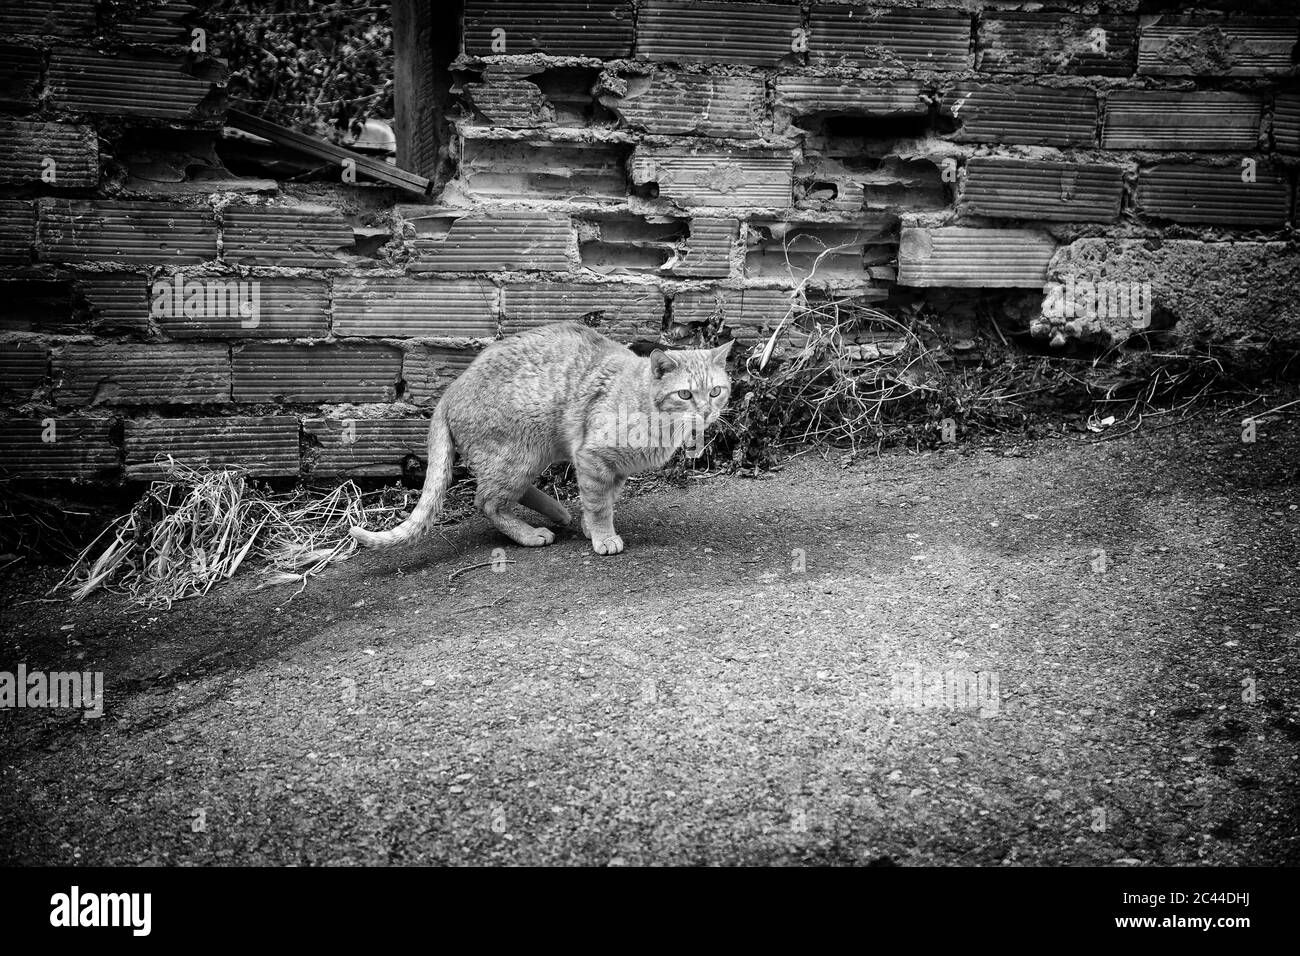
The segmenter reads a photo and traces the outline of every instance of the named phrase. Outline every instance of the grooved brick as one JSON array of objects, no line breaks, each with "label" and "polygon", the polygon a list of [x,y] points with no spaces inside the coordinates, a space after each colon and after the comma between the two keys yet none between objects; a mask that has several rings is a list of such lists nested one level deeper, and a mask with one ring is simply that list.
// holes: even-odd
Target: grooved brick
[{"label": "grooved brick", "polygon": [[35,106],[40,81],[41,67],[41,50],[30,46],[0,43],[0,105],[22,107]]},{"label": "grooved brick", "polygon": [[93,50],[69,47],[56,49],[52,54],[47,83],[51,100],[56,107],[67,111],[180,120],[203,119],[210,113],[204,102],[213,91],[213,82],[196,78],[184,72],[185,59],[101,53]]},{"label": "grooved brick", "polygon": [[704,277],[727,277],[731,270],[731,254],[739,233],[739,221],[735,219],[695,217],[689,221],[688,234],[683,244],[684,248],[679,256],[665,265],[665,271],[675,276]]},{"label": "grooved brick", "polygon": [[71,417],[49,417],[40,419],[0,419],[0,473],[23,478],[50,479],[79,478],[97,480],[110,480],[119,477],[121,455],[110,437],[114,419]]},{"label": "grooved brick", "polygon": [[7,0],[0,7],[0,34],[38,36],[88,34],[94,31],[96,24],[96,0]]},{"label": "grooved brick", "polygon": [[89,305],[92,327],[96,330],[123,330],[146,332],[150,329],[149,285],[146,275],[134,273],[97,273],[78,277],[74,284],[75,291]]},{"label": "grooved brick", "polygon": [[341,214],[333,208],[274,206],[226,206],[223,212],[222,237],[224,260],[243,265],[312,268],[330,268],[342,264],[354,245],[353,231]]},{"label": "grooved brick", "polygon": [[761,136],[764,124],[764,84],[761,78],[664,72],[625,77],[627,89],[622,95],[601,95],[600,102],[618,115],[627,126],[654,134],[693,135],[723,138],[752,139]]},{"label": "grooved brick", "polygon": [[421,219],[420,228],[440,219],[449,219],[445,232],[434,236],[417,236],[413,242],[416,257],[407,268],[412,272],[481,272],[515,270],[566,272],[570,266],[568,256],[572,234],[572,222],[568,215],[530,211],[491,211],[479,214],[444,213],[428,214]]},{"label": "grooved brick", "polygon": [[150,311],[154,320],[166,334],[178,338],[306,338],[325,337],[329,330],[328,286],[323,280],[275,278],[211,277],[179,277],[181,287],[177,287],[177,275],[156,280],[150,288]]},{"label": "grooved brick", "polygon": [[995,73],[1070,74],[1112,76],[1130,76],[1136,67],[1138,29],[1136,17],[1129,16],[1073,15],[1057,11],[1041,12],[1010,11],[981,15],[977,32],[976,67],[979,71]]},{"label": "grooved brick", "polygon": [[640,4],[636,41],[636,56],[662,61],[773,66],[794,55],[794,31],[800,27],[801,14],[798,6],[785,3],[696,2],[692,0],[645,0]]},{"label": "grooved brick", "polygon": [[98,181],[98,139],[93,127],[54,123],[13,121],[0,121],[0,183],[44,182],[51,186],[67,188],[94,187]]},{"label": "grooved brick", "polygon": [[42,261],[65,262],[114,262],[148,264],[195,264],[215,259],[217,232],[213,213],[205,206],[186,206],[173,204],[126,201],[46,200],[40,203],[37,231],[37,253]]},{"label": "grooved brick", "polygon": [[730,330],[733,338],[751,340],[781,324],[799,304],[799,293],[789,289],[763,289],[755,288],[737,289],[714,288],[679,292],[673,299],[671,310],[673,323],[677,325],[718,323]]},{"label": "grooved brick", "polygon": [[308,459],[311,475],[323,477],[342,476],[390,476],[402,474],[404,460],[412,456],[423,462],[427,459],[430,421],[426,418],[380,419],[362,418],[352,419],[317,418],[303,420],[303,431],[319,445],[314,454],[309,454]]},{"label": "grooved brick", "polygon": [[11,264],[24,265],[31,262],[33,249],[36,217],[34,204],[28,202],[5,200],[0,200],[0,264]]},{"label": "grooved brick", "polygon": [[626,158],[629,148],[621,144],[593,143],[499,141],[469,139],[464,142],[461,173],[466,188],[471,194],[502,200],[572,199],[577,198],[624,199],[627,191]]},{"label": "grooved brick", "polygon": [[1233,92],[1176,92],[1153,90],[1111,92],[1108,96],[1105,108],[1102,135],[1102,147],[1110,149],[1190,150],[1253,150],[1258,143],[1263,106],[1259,96]]},{"label": "grooved brick", "polygon": [[239,466],[258,476],[299,475],[299,420],[294,416],[270,417],[221,417],[129,419],[124,423],[125,474],[128,479],[160,478],[169,473],[169,457],[176,463],[193,467]]},{"label": "grooved brick", "polygon": [[233,397],[237,403],[276,402],[312,403],[317,402],[392,402],[396,397],[396,388],[401,372],[401,353],[398,349],[378,344],[354,345],[307,345],[256,343],[235,348],[233,352]]},{"label": "grooved brick", "polygon": [[1161,15],[1143,24],[1138,59],[1138,74],[1169,76],[1260,76],[1291,73],[1292,56],[1300,36],[1300,19],[1293,17],[1236,17],[1185,15]]},{"label": "grooved brick", "polygon": [[775,85],[775,103],[777,112],[792,117],[820,114],[845,114],[869,116],[926,115],[930,106],[922,97],[922,84],[909,81],[882,81],[853,78],[791,75],[777,77]]},{"label": "grooved brick", "polygon": [[810,62],[814,64],[842,63],[860,66],[918,68],[943,71],[965,70],[970,66],[971,17],[966,12],[957,10],[899,8],[884,10],[838,4],[815,4],[811,9],[809,52]]},{"label": "grooved brick", "polygon": [[[580,56],[600,58],[618,58],[630,55],[633,36],[633,16],[631,0],[466,0],[464,19],[464,41],[466,54],[485,57],[498,52],[509,54],[545,53],[554,56]],[[493,50],[493,33],[496,29],[505,33],[496,35],[506,43],[503,51]]]},{"label": "grooved brick", "polygon": [[1300,153],[1300,93],[1279,94],[1275,99],[1273,119],[1273,135],[1278,149],[1290,153]]},{"label": "grooved brick", "polygon": [[53,352],[54,397],[60,405],[110,404],[114,405],[215,403],[230,401],[230,363],[228,349],[223,345],[177,344],[66,345]]},{"label": "grooved brick", "polygon": [[29,398],[32,392],[43,385],[48,377],[49,352],[45,347],[31,342],[0,343],[0,392],[22,400]]},{"label": "grooved brick", "polygon": [[497,289],[483,280],[446,281],[383,277],[362,279],[337,279],[332,292],[335,334],[339,336],[414,337],[456,339],[496,337]]},{"label": "grooved brick", "polygon": [[641,147],[633,154],[632,181],[637,185],[657,184],[659,197],[687,206],[702,207],[788,208],[792,199],[793,159],[789,154],[764,151],[714,151],[672,147]]},{"label": "grooved brick", "polygon": [[416,404],[429,404],[437,400],[448,385],[464,371],[479,354],[477,349],[420,346],[406,350],[403,357],[402,375],[406,387],[402,398]]},{"label": "grooved brick", "polygon": [[983,84],[960,84],[956,90],[944,97],[944,109],[962,123],[952,139],[962,142],[1003,142],[1020,144],[1071,145],[1094,145],[1096,136],[1097,116],[1097,96],[1092,91],[1031,86],[1006,86]]},{"label": "grooved brick", "polygon": [[1046,280],[1047,268],[1057,245],[1050,236],[1027,230],[995,229],[977,229],[962,227],[923,228],[903,228],[900,242],[898,283],[903,286],[962,287],[988,288],[1005,287],[1041,287]]},{"label": "grooved brick", "polygon": [[1072,222],[1113,222],[1119,217],[1123,192],[1122,168],[1116,166],[1017,160],[991,157],[974,157],[968,161],[966,178],[961,203],[962,213],[978,216]]},{"label": "grooved brick", "polygon": [[1140,171],[1135,206],[1141,215],[1179,222],[1279,228],[1285,225],[1289,217],[1291,202],[1289,181],[1278,168],[1263,163],[1254,170],[1254,182],[1243,182],[1244,170],[1239,166],[1203,166],[1188,164],[1160,164]]},{"label": "grooved brick", "polygon": [[579,320],[616,339],[641,338],[657,338],[662,329],[665,307],[663,291],[655,286],[635,284],[520,283],[506,285],[502,291],[502,330],[505,335],[552,322],[564,320]]}]

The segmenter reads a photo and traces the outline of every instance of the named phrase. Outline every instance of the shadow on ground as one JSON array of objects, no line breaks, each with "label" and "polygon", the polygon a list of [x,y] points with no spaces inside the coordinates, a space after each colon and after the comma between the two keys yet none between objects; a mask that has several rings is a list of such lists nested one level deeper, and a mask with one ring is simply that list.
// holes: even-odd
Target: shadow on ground
[{"label": "shadow on ground", "polygon": [[[628,551],[605,559],[570,533],[548,549],[515,549],[477,518],[402,552],[367,553],[333,570],[299,595],[236,584],[167,612],[144,612],[107,597],[76,606],[41,600],[51,575],[30,571],[8,581],[0,669],[103,670],[109,703],[102,721],[47,710],[0,711],[0,859],[25,863],[966,863],[1300,863],[1297,691],[1300,651],[1300,428],[1293,420],[1264,427],[1249,446],[1230,422],[1205,421],[1095,445],[1061,441],[1010,449],[889,456],[847,466],[806,455],[767,479],[713,478],[689,490],[655,484],[625,501],[618,516]],[[501,548],[515,564],[450,575]]]}]

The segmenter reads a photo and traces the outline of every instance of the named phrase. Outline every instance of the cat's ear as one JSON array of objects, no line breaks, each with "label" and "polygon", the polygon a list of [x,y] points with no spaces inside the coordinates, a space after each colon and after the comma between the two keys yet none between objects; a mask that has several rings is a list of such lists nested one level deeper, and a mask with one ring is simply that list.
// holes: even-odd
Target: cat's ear
[{"label": "cat's ear", "polygon": [[654,349],[649,357],[653,376],[657,379],[678,368],[678,362],[668,353],[659,349]]},{"label": "cat's ear", "polygon": [[729,340],[719,347],[710,350],[711,359],[714,364],[720,367],[725,367],[729,353],[733,345],[735,340]]}]

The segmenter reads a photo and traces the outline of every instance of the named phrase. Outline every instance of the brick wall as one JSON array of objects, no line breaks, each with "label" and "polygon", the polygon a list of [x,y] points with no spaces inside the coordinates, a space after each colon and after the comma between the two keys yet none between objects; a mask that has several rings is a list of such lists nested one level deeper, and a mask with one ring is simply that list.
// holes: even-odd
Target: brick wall
[{"label": "brick wall", "polygon": [[432,200],[369,184],[281,181],[228,169],[245,144],[222,137],[221,64],[191,47],[198,19],[185,4],[169,4],[135,21],[115,22],[91,0],[35,1],[0,12],[0,470],[11,476],[123,480],[157,476],[159,456],[244,464],[263,476],[398,475],[407,455],[421,456],[426,418],[443,387],[493,338],[555,318],[580,318],[631,344],[693,344],[718,331],[754,343],[806,301],[831,296],[887,304],[991,296],[1025,331],[1052,341],[1123,341],[1152,322],[1131,314],[1058,314],[1042,309],[1045,284],[1148,283],[1165,333],[1183,342],[1300,344],[1295,224],[1300,94],[1294,63],[1300,20],[1291,3],[1226,2],[1186,14],[1157,3],[894,2],[717,2],[701,0],[469,0],[441,26],[462,32],[463,52],[453,65],[454,175]]}]

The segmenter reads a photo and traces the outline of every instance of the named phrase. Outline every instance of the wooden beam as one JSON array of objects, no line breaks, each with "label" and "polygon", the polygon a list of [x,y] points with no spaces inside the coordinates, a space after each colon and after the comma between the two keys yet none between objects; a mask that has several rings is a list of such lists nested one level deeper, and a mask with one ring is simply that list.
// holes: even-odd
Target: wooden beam
[{"label": "wooden beam", "polygon": [[461,0],[392,0],[394,67],[395,131],[399,163],[432,179],[436,185],[444,183],[451,173],[454,129],[448,115],[453,81],[449,67],[460,53],[462,9]]},{"label": "wooden beam", "polygon": [[428,194],[432,185],[431,180],[382,161],[340,147],[312,135],[301,133],[232,108],[227,113],[225,121],[227,125],[313,157],[340,165],[346,160],[352,161],[358,174],[374,180],[405,189],[423,196]]}]

